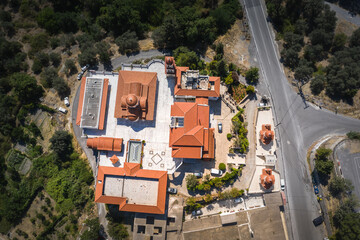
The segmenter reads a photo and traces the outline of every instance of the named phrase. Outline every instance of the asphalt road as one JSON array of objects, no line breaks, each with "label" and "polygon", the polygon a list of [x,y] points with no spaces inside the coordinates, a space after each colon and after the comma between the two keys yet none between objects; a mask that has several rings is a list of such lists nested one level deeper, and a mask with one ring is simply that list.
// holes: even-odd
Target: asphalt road
[{"label": "asphalt road", "polygon": [[332,10],[336,12],[337,17],[340,17],[358,26],[360,26],[360,16],[358,15],[352,16],[349,12],[349,11],[342,8],[335,4],[330,3],[328,2],[324,2],[329,5],[331,9]]},{"label": "asphalt road", "polygon": [[326,110],[321,110],[312,106],[307,106],[299,95],[293,91],[285,76],[281,65],[279,59],[278,51],[274,41],[274,35],[272,30],[266,20],[266,10],[264,2],[260,0],[244,0],[248,19],[253,39],[257,48],[258,58],[263,79],[269,90],[274,108],[277,138],[280,149],[280,153],[279,161],[283,167],[282,171],[286,184],[286,193],[291,224],[290,225],[290,238],[297,239],[323,239],[323,234],[319,227],[315,228],[311,221],[319,215],[319,206],[312,189],[311,180],[306,159],[306,150],[313,142],[328,134],[343,134],[351,130],[360,131],[360,121],[342,116]]}]

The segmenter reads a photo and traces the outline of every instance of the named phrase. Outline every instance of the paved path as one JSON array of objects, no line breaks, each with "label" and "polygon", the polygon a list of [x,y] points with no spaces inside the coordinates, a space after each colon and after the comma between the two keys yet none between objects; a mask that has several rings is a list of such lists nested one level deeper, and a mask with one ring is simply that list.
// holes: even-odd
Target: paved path
[{"label": "paved path", "polygon": [[338,6],[338,5],[327,2],[324,2],[329,5],[331,9],[332,10],[336,12],[336,16],[339,18],[340,17],[358,26],[360,26],[360,17],[359,15],[355,15],[354,18],[349,12],[349,11]]},{"label": "paved path", "polygon": [[312,224],[312,220],[318,216],[318,207],[315,195],[313,194],[311,180],[306,159],[306,149],[315,141],[328,134],[343,134],[351,130],[356,131],[360,131],[360,121],[343,116],[337,115],[331,112],[308,106],[298,94],[293,91],[285,76],[282,65],[280,63],[278,50],[274,40],[274,33],[270,25],[266,20],[266,9],[264,1],[260,0],[244,0],[246,13],[248,18],[253,39],[257,48],[258,59],[261,70],[261,74],[269,91],[274,108],[276,128],[275,129],[281,152],[278,153],[281,170],[286,182],[287,212],[291,214],[287,216],[287,222],[291,223],[290,234],[290,238],[297,239],[323,239],[324,235],[321,231]]}]

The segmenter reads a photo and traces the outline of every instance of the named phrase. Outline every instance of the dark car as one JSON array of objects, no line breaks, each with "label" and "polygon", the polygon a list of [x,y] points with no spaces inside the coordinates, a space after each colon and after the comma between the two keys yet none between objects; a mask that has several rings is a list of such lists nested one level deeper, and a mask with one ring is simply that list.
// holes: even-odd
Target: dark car
[{"label": "dark car", "polygon": [[315,184],[314,187],[314,192],[315,194],[319,194],[319,190],[317,186]]},{"label": "dark car", "polygon": [[168,193],[175,194],[177,193],[177,189],[169,187],[167,190]]},{"label": "dark car", "polygon": [[316,226],[318,226],[323,223],[324,219],[323,216],[320,216],[318,217],[313,220],[313,224]]}]

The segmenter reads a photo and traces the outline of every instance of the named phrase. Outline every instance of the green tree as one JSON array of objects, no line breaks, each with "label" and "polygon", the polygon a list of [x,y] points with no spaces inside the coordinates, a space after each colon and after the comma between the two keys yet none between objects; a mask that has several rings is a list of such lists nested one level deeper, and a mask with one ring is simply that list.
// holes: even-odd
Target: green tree
[{"label": "green tree", "polygon": [[99,59],[101,63],[105,64],[110,62],[111,51],[110,50],[110,46],[107,42],[103,41],[96,43],[95,45],[97,52],[99,55]]},{"label": "green tree", "polygon": [[127,239],[129,235],[127,229],[123,224],[115,222],[110,221],[108,225],[108,232],[111,238],[115,240],[120,240]]},{"label": "green tree", "polygon": [[205,195],[204,200],[206,203],[211,203],[209,202],[213,201],[213,199],[211,195],[211,193],[210,195],[209,193]]},{"label": "green tree", "polygon": [[60,29],[60,25],[58,16],[55,14],[54,10],[50,7],[45,7],[38,13],[37,17],[37,21],[40,27],[41,27],[47,30],[49,33],[54,34],[58,33]]},{"label": "green tree", "polygon": [[259,76],[259,69],[256,67],[252,67],[248,70],[247,70],[245,75],[246,79],[249,83],[256,84],[258,82]]},{"label": "green tree", "polygon": [[321,92],[325,87],[325,83],[326,79],[325,76],[321,75],[317,75],[311,80],[310,84],[310,88],[313,94],[316,95],[320,94]]},{"label": "green tree", "polygon": [[75,64],[73,60],[71,59],[67,59],[65,62],[65,71],[67,76],[70,76],[76,73],[77,71],[76,65]]},{"label": "green tree", "polygon": [[330,181],[329,186],[329,190],[333,197],[339,197],[346,192],[351,191],[354,189],[354,188],[350,180],[340,177],[336,176]]},{"label": "green tree", "polygon": [[10,81],[12,85],[14,88],[14,93],[19,101],[23,104],[36,103],[37,103],[42,96],[44,91],[43,90],[38,84],[37,86],[37,82],[35,78],[24,73],[15,73],[10,77]]},{"label": "green tree", "polygon": [[313,69],[310,62],[306,61],[305,59],[301,59],[297,68],[295,68],[295,72],[294,76],[296,80],[301,81],[307,82],[311,77],[314,70]]},{"label": "green tree", "polygon": [[56,131],[52,137],[50,139],[51,146],[50,147],[57,155],[61,160],[66,160],[73,151],[72,142],[72,135],[70,134],[66,131],[60,130],[61,131]]},{"label": "green tree", "polygon": [[52,86],[57,92],[61,99],[69,95],[70,93],[70,89],[68,85],[66,83],[63,78],[59,77],[55,77],[53,80]]},{"label": "green tree", "polygon": [[193,197],[189,197],[186,201],[186,206],[189,212],[190,211],[196,210],[202,207],[201,206],[199,203],[197,203],[195,198]]},{"label": "green tree", "polygon": [[188,174],[185,179],[187,184],[187,189],[190,190],[194,191],[197,185],[198,185],[198,181],[195,175],[191,174]]},{"label": "green tree", "polygon": [[221,60],[217,62],[216,68],[217,72],[221,78],[225,78],[226,77],[228,72],[226,64],[224,60]]},{"label": "green tree", "polygon": [[49,55],[49,58],[53,66],[58,67],[61,62],[61,58],[60,54],[53,52],[52,51]]},{"label": "green tree", "polygon": [[331,149],[323,148],[321,147],[316,150],[316,152],[315,156],[316,160],[326,161],[332,152],[332,150]]},{"label": "green tree", "polygon": [[299,61],[298,52],[294,47],[290,47],[292,48],[286,49],[286,48],[281,51],[281,56],[283,60],[285,66],[290,67],[291,69],[295,68],[298,64]]},{"label": "green tree", "polygon": [[350,38],[349,42],[349,46],[352,47],[360,47],[360,28],[358,28],[358,29],[354,31]]},{"label": "green tree", "polygon": [[325,176],[329,175],[333,169],[334,167],[333,162],[329,161],[330,160],[323,161],[319,160],[315,162],[315,167],[319,174]]},{"label": "green tree", "polygon": [[138,39],[135,32],[126,31],[126,32],[117,38],[115,39],[115,43],[117,44],[119,48],[119,52],[122,54],[126,54],[137,51],[139,50],[139,46]]},{"label": "green tree", "polygon": [[49,68],[45,68],[45,70],[41,73],[40,77],[42,85],[46,88],[51,88],[53,86],[53,82],[56,77],[57,79],[58,75],[56,69],[52,67],[47,67]]},{"label": "green tree", "polygon": [[100,225],[99,220],[98,218],[94,218],[92,219],[87,219],[85,222],[85,223],[88,228],[89,229],[84,232],[83,232],[80,238],[82,240],[92,240],[97,239],[101,236],[99,235],[100,229]]},{"label": "green tree", "polygon": [[334,37],[332,45],[332,52],[334,52],[344,49],[347,39],[347,36],[345,34],[341,33],[337,34]]}]

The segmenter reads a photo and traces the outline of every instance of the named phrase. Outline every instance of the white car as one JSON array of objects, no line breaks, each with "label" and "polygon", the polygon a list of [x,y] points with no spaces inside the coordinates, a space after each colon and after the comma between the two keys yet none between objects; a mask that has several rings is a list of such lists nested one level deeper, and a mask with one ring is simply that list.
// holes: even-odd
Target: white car
[{"label": "white car", "polygon": [[68,108],[70,106],[69,99],[70,98],[66,97],[64,99],[64,103]]},{"label": "white car", "polygon": [[77,80],[81,80],[83,73],[82,72],[77,75]]},{"label": "white car", "polygon": [[65,108],[59,107],[58,110],[59,111],[65,114],[67,113],[67,110]]},{"label": "white car", "polygon": [[211,174],[214,175],[221,175],[219,176],[223,175],[223,171],[218,169],[212,168],[211,170]]},{"label": "white car", "polygon": [[81,67],[82,72],[85,72],[89,67],[88,63],[86,66]]}]

